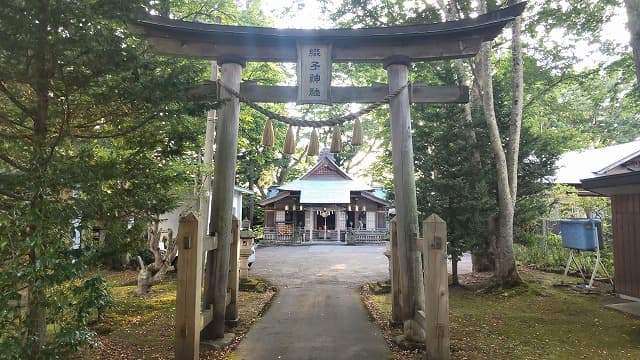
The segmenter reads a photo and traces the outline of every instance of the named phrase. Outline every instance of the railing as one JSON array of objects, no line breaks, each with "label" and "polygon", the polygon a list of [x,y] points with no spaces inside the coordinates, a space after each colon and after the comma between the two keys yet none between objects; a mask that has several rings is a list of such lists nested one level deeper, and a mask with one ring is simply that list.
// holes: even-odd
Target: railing
[{"label": "railing", "polygon": [[389,240],[389,232],[385,229],[377,229],[373,230],[359,229],[348,229],[347,232],[347,243],[364,244],[379,244],[385,242]]},{"label": "railing", "polygon": [[292,231],[278,231],[274,228],[264,228],[263,238],[262,240],[264,244],[279,245],[297,245],[302,244],[304,234],[302,229],[297,229],[297,228]]},{"label": "railing", "polygon": [[299,245],[311,241],[345,241],[350,244],[381,244],[389,241],[389,232],[385,229],[370,229],[372,230],[360,229],[326,230],[310,230],[296,227],[296,228],[289,227],[285,229],[280,226],[278,227],[270,227],[264,228],[262,241],[264,244],[277,245]]},{"label": "railing", "polygon": [[344,233],[344,231],[332,230],[311,230],[311,235],[312,233],[311,239],[315,241],[336,241],[343,240],[339,238],[342,237]]}]

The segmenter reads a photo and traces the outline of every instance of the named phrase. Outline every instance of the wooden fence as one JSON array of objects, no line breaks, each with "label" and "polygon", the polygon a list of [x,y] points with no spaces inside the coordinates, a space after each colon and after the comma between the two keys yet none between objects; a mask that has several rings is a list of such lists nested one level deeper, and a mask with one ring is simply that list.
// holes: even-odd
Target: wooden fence
[{"label": "wooden fence", "polygon": [[[217,249],[215,238],[210,238],[199,236],[198,220],[192,213],[180,219],[178,234],[179,258],[176,303],[175,338],[175,349],[176,359],[198,359],[199,355],[200,335],[201,330],[211,322],[213,317],[213,304],[202,304],[202,297],[204,254],[208,251]],[[234,218],[232,224],[232,241],[230,250],[228,287],[226,302],[225,321],[233,326],[238,320],[238,309],[239,273],[238,264],[240,241],[239,221]]]},{"label": "wooden fence", "polygon": [[[423,222],[423,228],[424,234],[421,246],[423,261],[423,283],[425,295],[425,302],[424,311],[420,310],[416,312],[415,316],[425,332],[426,359],[433,360],[448,360],[450,351],[449,332],[449,307],[447,257],[447,235],[446,224],[438,215],[433,214]],[[391,223],[391,254],[392,308],[391,321],[400,323],[411,319],[402,319],[400,293],[410,290],[401,288],[400,259],[398,255],[398,241],[395,218]]]}]

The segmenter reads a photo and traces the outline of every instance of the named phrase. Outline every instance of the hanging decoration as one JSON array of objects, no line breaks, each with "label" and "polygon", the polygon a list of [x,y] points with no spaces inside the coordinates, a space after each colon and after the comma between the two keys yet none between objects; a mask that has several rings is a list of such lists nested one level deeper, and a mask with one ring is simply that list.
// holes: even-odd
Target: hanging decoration
[{"label": "hanging decoration", "polygon": [[351,144],[354,146],[360,146],[363,142],[363,135],[360,117],[369,113],[383,105],[388,103],[410,85],[410,81],[382,99],[371,104],[355,112],[336,118],[325,120],[316,121],[289,117],[278,114],[259,105],[243,96],[237,91],[225,85],[222,81],[218,80],[219,86],[223,88],[248,106],[253,109],[268,117],[263,133],[262,144],[265,146],[274,146],[274,133],[271,118],[289,125],[285,142],[284,152],[288,154],[295,154],[295,134],[293,133],[292,126],[313,127],[308,153],[309,156],[314,156],[318,154],[319,146],[318,138],[316,128],[324,126],[334,126],[331,148],[331,152],[336,153],[341,152],[343,148],[340,131],[338,126],[348,121],[355,121],[353,131]]},{"label": "hanging decoration", "polygon": [[363,143],[363,134],[361,122],[359,118],[356,118],[354,122],[353,132],[352,136],[351,143],[354,147],[361,146]]},{"label": "hanging decoration", "polygon": [[333,132],[332,141],[330,149],[331,154],[332,153],[337,153],[341,152],[343,148],[342,144],[341,133],[339,128],[337,124],[333,128]]},{"label": "hanging decoration", "polygon": [[265,124],[263,131],[262,138],[262,145],[264,146],[273,147],[275,142],[274,137],[274,131],[272,121],[270,117]]},{"label": "hanging decoration", "polygon": [[287,154],[293,154],[295,153],[296,143],[295,134],[294,134],[292,125],[289,125],[285,139],[285,142],[283,152]]},{"label": "hanging decoration", "polygon": [[312,132],[311,132],[307,155],[310,156],[315,156],[319,155],[319,139],[316,128],[313,128]]}]

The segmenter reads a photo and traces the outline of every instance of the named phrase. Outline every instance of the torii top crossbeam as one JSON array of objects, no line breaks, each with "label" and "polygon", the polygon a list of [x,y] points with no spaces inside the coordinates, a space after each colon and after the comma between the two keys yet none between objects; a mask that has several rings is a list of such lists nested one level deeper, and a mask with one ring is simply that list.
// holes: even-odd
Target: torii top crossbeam
[{"label": "torii top crossbeam", "polygon": [[393,54],[405,56],[414,62],[469,57],[475,56],[482,42],[489,41],[497,36],[506,24],[522,13],[526,4],[524,1],[515,5],[469,19],[431,24],[354,29],[322,29],[314,30],[266,28],[262,27],[234,26],[180,21],[158,16],[150,16],[146,19],[139,20],[132,26],[152,43],[158,52],[167,55],[192,57],[215,60],[221,57],[232,56],[255,62],[295,62],[297,58],[297,47],[299,43],[310,42],[326,42],[333,45],[332,62],[379,62]]}]

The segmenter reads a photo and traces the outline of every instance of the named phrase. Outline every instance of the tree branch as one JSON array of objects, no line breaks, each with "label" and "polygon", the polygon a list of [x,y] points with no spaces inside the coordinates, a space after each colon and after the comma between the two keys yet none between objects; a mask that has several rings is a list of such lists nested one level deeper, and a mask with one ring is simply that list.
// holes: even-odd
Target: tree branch
[{"label": "tree branch", "polygon": [[9,198],[20,201],[27,201],[27,199],[17,194],[9,192],[5,190],[0,189],[0,195],[2,195]]},{"label": "tree branch", "polygon": [[9,119],[8,117],[1,113],[0,114],[0,121],[2,121],[11,125],[13,125],[19,128],[25,129],[26,130],[33,131],[33,128],[22,124],[13,120]]},{"label": "tree branch", "polygon": [[155,118],[156,120],[157,114],[153,114],[146,119],[140,123],[133,126],[125,130],[119,132],[100,134],[90,135],[86,135],[78,133],[74,133],[72,134],[74,137],[86,139],[102,139],[118,137],[126,135],[136,131],[152,122]]},{"label": "tree branch", "polygon": [[31,138],[27,135],[23,134],[14,134],[2,132],[0,132],[0,138],[9,139],[15,139],[26,140],[30,142]]},{"label": "tree branch", "polygon": [[23,112],[27,115],[32,118],[34,118],[35,114],[35,113],[30,110],[29,109],[26,105],[22,104],[11,92],[5,85],[4,82],[0,81],[0,92],[4,93],[7,98],[17,107]]},{"label": "tree branch", "polygon": [[0,153],[0,160],[1,160],[13,167],[23,172],[28,172],[29,168],[25,166],[20,164],[15,160],[11,158],[6,154],[2,153]]}]

